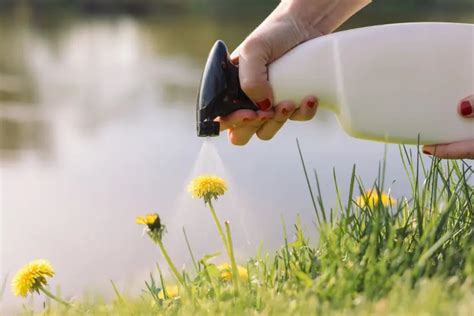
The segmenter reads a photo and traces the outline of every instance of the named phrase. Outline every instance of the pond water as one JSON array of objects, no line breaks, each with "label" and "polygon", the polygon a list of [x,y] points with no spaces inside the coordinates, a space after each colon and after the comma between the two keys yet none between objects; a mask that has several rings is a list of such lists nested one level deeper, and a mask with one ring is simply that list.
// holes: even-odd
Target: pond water
[{"label": "pond water", "polygon": [[[230,146],[225,135],[211,139],[202,150],[204,140],[195,136],[195,111],[196,93],[207,52],[216,38],[224,38],[232,48],[255,26],[262,17],[236,21],[189,16],[135,18],[128,16],[87,17],[75,15],[37,17],[27,10],[20,10],[11,15],[0,17],[0,199],[1,204],[0,221],[0,279],[10,276],[23,264],[34,258],[48,258],[58,271],[52,284],[61,284],[64,296],[81,295],[85,289],[110,290],[110,278],[122,287],[136,292],[161,255],[134,222],[135,215],[158,211],[167,227],[166,243],[178,266],[191,265],[182,234],[184,226],[197,257],[220,249],[218,236],[208,212],[201,201],[192,200],[184,190],[191,176],[204,172],[215,172],[229,180],[230,191],[215,204],[220,217],[231,221],[239,259],[254,254],[262,241],[265,249],[273,249],[282,243],[282,216],[288,227],[292,226],[298,213],[314,241],[316,234],[313,225],[315,218],[294,139],[299,138],[308,168],[318,170],[325,199],[330,206],[335,200],[332,170],[336,169],[342,192],[347,192],[350,171],[354,163],[368,186],[376,179],[379,161],[383,158],[384,144],[350,138],[342,132],[332,114],[321,112],[312,122],[287,124],[277,137],[268,143],[254,139],[245,147]],[[387,145],[387,183],[396,197],[409,193],[397,146]],[[356,18],[348,27],[396,21],[444,20],[474,22],[473,15],[433,15],[403,18],[390,16]],[[21,305],[24,301],[11,296],[9,289],[10,277],[2,308]]]}]

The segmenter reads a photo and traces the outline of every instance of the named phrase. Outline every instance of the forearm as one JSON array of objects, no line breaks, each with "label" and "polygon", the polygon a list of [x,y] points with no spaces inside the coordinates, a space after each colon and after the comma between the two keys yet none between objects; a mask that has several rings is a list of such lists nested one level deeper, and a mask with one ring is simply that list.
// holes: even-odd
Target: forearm
[{"label": "forearm", "polygon": [[298,28],[302,30],[306,30],[305,40],[312,38],[316,35],[324,35],[332,32],[353,15],[373,1],[369,0],[282,0],[282,4],[286,5],[288,10],[295,19],[295,23],[299,24]]}]

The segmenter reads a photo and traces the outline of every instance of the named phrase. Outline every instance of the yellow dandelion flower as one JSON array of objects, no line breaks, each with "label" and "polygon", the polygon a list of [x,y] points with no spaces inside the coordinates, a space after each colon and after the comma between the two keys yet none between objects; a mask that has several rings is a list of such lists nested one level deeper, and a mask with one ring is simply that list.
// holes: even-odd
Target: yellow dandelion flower
[{"label": "yellow dandelion flower", "polygon": [[136,219],[136,223],[142,225],[146,225],[151,231],[156,230],[160,230],[162,226],[161,223],[159,215],[156,213],[151,213],[153,214],[149,214],[142,216],[137,216]]},{"label": "yellow dandelion flower", "polygon": [[377,206],[379,203],[379,197],[380,201],[384,207],[388,207],[396,204],[397,200],[383,192],[380,192],[380,197],[379,195],[377,191],[372,189],[366,192],[362,195],[358,197],[357,196],[356,203],[357,205],[362,208],[367,207],[365,206],[373,207]]},{"label": "yellow dandelion flower", "polygon": [[55,273],[53,268],[51,264],[46,260],[42,259],[38,259],[31,262],[26,265],[20,269],[14,277],[12,283],[12,290],[15,296],[21,296],[26,297],[29,292],[34,293],[35,291],[38,292],[41,287],[47,285],[47,277],[53,277]]},{"label": "yellow dandelion flower", "polygon": [[188,190],[191,194],[193,198],[203,198],[207,204],[212,198],[216,199],[227,191],[227,185],[224,179],[213,175],[203,175],[195,178],[191,181],[188,187]]},{"label": "yellow dandelion flower", "polygon": [[[228,263],[224,263],[217,265],[217,268],[220,273],[220,277],[222,281],[228,282],[232,281],[232,266]],[[237,266],[238,273],[239,275],[239,279],[242,281],[247,281],[248,277],[248,273],[247,269],[241,266]]]},{"label": "yellow dandelion flower", "polygon": [[136,223],[139,224],[146,225],[150,225],[154,223],[158,218],[158,214],[154,213],[152,214],[148,214],[144,216],[137,216],[136,219]]},{"label": "yellow dandelion flower", "polygon": [[[166,292],[168,299],[171,299],[179,297],[179,289],[177,285],[173,285],[169,286],[166,286]],[[158,296],[159,299],[164,300],[165,298],[164,291],[162,290],[159,291]]]}]

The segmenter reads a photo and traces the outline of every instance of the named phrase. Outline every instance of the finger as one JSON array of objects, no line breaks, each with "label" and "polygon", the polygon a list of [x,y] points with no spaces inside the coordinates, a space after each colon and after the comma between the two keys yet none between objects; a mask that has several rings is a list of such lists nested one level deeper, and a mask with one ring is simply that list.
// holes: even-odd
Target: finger
[{"label": "finger", "polygon": [[321,20],[318,24],[319,31],[324,34],[328,34],[334,31],[354,14],[359,11],[371,2],[371,0],[363,0],[356,3],[353,1],[340,1],[336,7]]},{"label": "finger", "polygon": [[239,64],[239,55],[234,56],[236,57],[231,57],[231,59],[230,59],[232,64],[237,65]]},{"label": "finger", "polygon": [[308,96],[303,99],[299,108],[291,115],[290,120],[300,121],[304,121],[311,120],[315,115],[317,110],[318,104],[318,100],[316,97],[312,96]]},{"label": "finger", "polygon": [[248,110],[244,109],[245,110],[239,110],[235,111],[228,115],[223,117],[219,117],[215,120],[220,123],[220,131],[222,131],[230,128],[234,128],[251,121],[256,119],[257,118],[257,114],[256,112],[252,110]]},{"label": "finger", "polygon": [[292,115],[296,108],[296,105],[292,102],[288,101],[284,101],[279,104],[275,107],[275,113],[274,117],[263,125],[256,133],[259,138],[263,140],[268,140],[272,138],[281,128],[291,115]]},{"label": "finger", "polygon": [[461,100],[461,101],[458,105],[458,112],[461,116],[466,117],[474,117],[474,95],[471,95],[467,97]]},{"label": "finger", "polygon": [[232,144],[237,145],[243,145],[247,144],[252,137],[256,132],[262,125],[273,117],[273,111],[257,111],[255,119],[246,122],[234,128],[229,129],[229,140]]},{"label": "finger", "polygon": [[424,146],[423,151],[425,154],[432,155],[436,157],[448,159],[474,159],[474,141],[465,141],[459,142],[449,144],[435,145]]},{"label": "finger", "polygon": [[230,59],[233,64],[236,65],[240,62],[239,61],[240,48],[242,44],[242,42],[230,55]]},{"label": "finger", "polygon": [[242,90],[246,93],[248,97],[254,101],[261,110],[269,110],[272,105],[272,89],[268,80],[267,69],[267,65],[269,61],[269,53],[271,49],[263,38],[258,36],[254,36],[246,39],[239,49],[239,77]]},{"label": "finger", "polygon": [[257,126],[247,125],[234,128],[229,130],[228,134],[229,140],[232,144],[240,146],[247,144],[252,137],[258,129],[263,123],[259,122],[256,123],[260,124]]}]

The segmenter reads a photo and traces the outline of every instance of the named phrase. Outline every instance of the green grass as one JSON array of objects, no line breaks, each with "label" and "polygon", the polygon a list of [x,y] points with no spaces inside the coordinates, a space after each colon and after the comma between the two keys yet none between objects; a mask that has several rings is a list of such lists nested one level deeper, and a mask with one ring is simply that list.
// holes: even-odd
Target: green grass
[{"label": "green grass", "polygon": [[[165,281],[160,268],[145,283],[143,293],[137,297],[126,297],[115,288],[117,298],[110,303],[97,298],[90,298],[74,303],[71,309],[49,302],[42,312],[48,315],[80,314],[97,315],[155,315],[159,314],[182,315],[200,314],[283,315],[365,315],[369,314],[412,315],[469,315],[474,309],[474,189],[469,182],[474,170],[464,161],[444,161],[432,158],[430,165],[424,165],[419,153],[412,153],[401,146],[401,162],[404,166],[411,188],[411,196],[398,197],[394,206],[382,203],[382,192],[389,191],[385,186],[385,161],[379,165],[379,177],[366,188],[354,168],[348,183],[349,196],[342,197],[340,188],[334,175],[337,198],[336,209],[327,209],[321,196],[317,176],[311,180],[302,155],[301,159],[314,208],[319,240],[311,242],[304,234],[301,223],[296,218],[295,237],[288,238],[283,228],[283,246],[273,254],[258,254],[241,265],[246,266],[249,276],[245,281],[235,277],[224,282],[215,265],[211,263],[212,255],[196,260],[188,243],[188,250],[193,259],[194,270],[182,271],[183,286],[179,286],[179,297],[168,298],[169,290],[160,296],[161,288],[178,283],[172,279]],[[379,201],[371,204],[367,198],[363,207],[355,199],[368,189],[373,189]],[[232,249],[229,230],[225,246]],[[25,309],[24,314],[32,314],[31,310]],[[232,272],[237,270],[232,263]],[[218,201],[215,205],[218,213]]]}]

